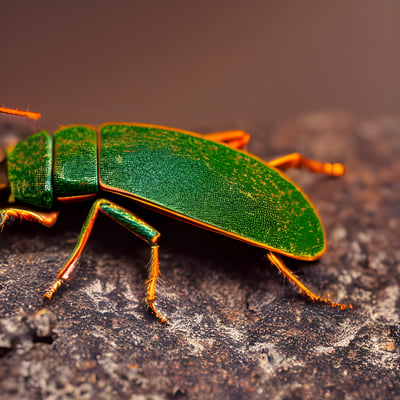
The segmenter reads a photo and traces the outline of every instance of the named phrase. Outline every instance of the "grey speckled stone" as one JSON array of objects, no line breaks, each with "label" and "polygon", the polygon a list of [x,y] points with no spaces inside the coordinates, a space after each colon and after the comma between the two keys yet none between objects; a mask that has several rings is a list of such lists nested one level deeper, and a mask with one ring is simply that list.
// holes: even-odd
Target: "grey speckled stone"
[{"label": "grey speckled stone", "polygon": [[343,178],[333,179],[303,171],[290,171],[289,175],[305,190],[316,205],[324,222],[329,243],[328,251],[320,261],[311,263],[285,259],[289,267],[316,291],[340,302],[351,302],[355,308],[344,311],[309,302],[300,295],[265,260],[263,251],[140,209],[134,209],[162,233],[160,253],[163,277],[158,290],[158,307],[169,317],[169,323],[163,327],[147,313],[144,303],[144,283],[149,255],[146,245],[104,217],[99,219],[74,277],[49,304],[42,301],[42,295],[71,251],[90,204],[71,205],[63,209],[58,224],[51,230],[26,223],[5,230],[1,237],[0,270],[0,399],[60,399],[69,397],[83,399],[260,399],[329,399],[400,398],[399,369],[400,245],[400,121],[389,118],[362,121],[342,113],[310,114],[278,128],[247,127],[254,134],[248,150],[266,159],[297,151],[311,158],[345,163],[349,171]]}]

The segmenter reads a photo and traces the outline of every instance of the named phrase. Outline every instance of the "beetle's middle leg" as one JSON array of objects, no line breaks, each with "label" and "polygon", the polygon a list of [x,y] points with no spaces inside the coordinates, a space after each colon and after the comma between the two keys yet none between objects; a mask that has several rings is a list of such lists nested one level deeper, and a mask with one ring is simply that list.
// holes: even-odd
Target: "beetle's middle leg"
[{"label": "beetle's middle leg", "polygon": [[128,210],[106,199],[97,199],[94,203],[83,226],[75,248],[70,258],[58,273],[56,280],[50,288],[43,296],[50,299],[64,281],[70,278],[71,274],[75,268],[92,230],[94,223],[99,211],[100,211],[126,228],[151,246],[151,261],[148,279],[146,282],[147,290],[147,301],[150,311],[163,323],[167,319],[159,313],[154,303],[156,299],[155,289],[156,281],[160,274],[158,250],[158,241],[160,233],[144,221]]},{"label": "beetle's middle leg", "polygon": [[298,153],[292,153],[273,160],[267,162],[267,165],[283,170],[290,168],[306,168],[313,172],[319,173],[323,173],[327,175],[334,176],[342,176],[345,172],[345,166],[340,163],[334,163],[322,162],[305,158],[305,157]]},{"label": "beetle's middle leg", "polygon": [[267,257],[272,264],[279,269],[282,273],[287,279],[298,287],[301,293],[305,294],[308,298],[315,302],[315,301],[329,304],[333,307],[340,307],[342,310],[348,308],[346,307],[352,308],[352,305],[347,305],[333,302],[328,298],[324,298],[314,293],[309,289],[297,278],[277,255],[271,252],[267,253]]},{"label": "beetle's middle leg", "polygon": [[201,135],[206,139],[214,141],[223,143],[232,148],[236,149],[240,149],[244,148],[247,143],[249,142],[250,138],[250,134],[242,130],[231,130],[229,131],[215,132]]}]

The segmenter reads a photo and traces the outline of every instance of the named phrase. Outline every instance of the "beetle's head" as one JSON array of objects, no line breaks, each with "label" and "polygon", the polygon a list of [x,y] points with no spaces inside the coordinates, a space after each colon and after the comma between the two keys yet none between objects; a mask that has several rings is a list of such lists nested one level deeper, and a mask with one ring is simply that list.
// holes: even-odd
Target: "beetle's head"
[{"label": "beetle's head", "polygon": [[5,154],[1,148],[0,150],[0,199],[4,199],[3,198],[8,196],[10,192],[10,186],[8,180],[7,168],[7,164]]},{"label": "beetle's head", "polygon": [[[0,200],[1,202],[11,193],[10,186],[8,179],[6,156],[8,150],[12,149],[15,145],[31,133],[37,130],[33,125],[32,121],[40,118],[42,114],[25,110],[21,110],[0,106],[0,118],[1,116],[0,125]],[[7,199],[12,200],[12,196]]]},{"label": "beetle's head", "polygon": [[8,178],[7,163],[7,148],[11,148],[15,145],[15,141],[10,141],[7,135],[2,134],[0,138],[0,198],[1,202],[4,198],[10,194],[10,186]]},{"label": "beetle's head", "polygon": [[[32,130],[32,120],[29,112],[6,108],[4,107],[0,107],[0,200],[2,203],[4,198],[6,199],[10,192],[10,187],[8,179],[6,155],[8,150],[12,149],[18,142],[27,137]],[[39,114],[33,112],[34,116]],[[21,118],[21,116],[29,117],[27,118]]]}]

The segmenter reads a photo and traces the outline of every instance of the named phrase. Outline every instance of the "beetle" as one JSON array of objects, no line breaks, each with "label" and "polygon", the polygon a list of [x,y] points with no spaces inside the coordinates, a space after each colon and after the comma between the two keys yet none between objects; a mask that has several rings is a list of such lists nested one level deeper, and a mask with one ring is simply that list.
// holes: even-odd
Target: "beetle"
[{"label": "beetle", "polygon": [[[279,255],[310,261],[319,259],[326,250],[326,235],[318,213],[307,195],[282,172],[288,168],[303,168],[333,176],[342,176],[346,170],[342,163],[328,163],[307,159],[297,152],[266,162],[243,150],[251,135],[241,130],[211,133],[203,135],[189,131],[161,126],[135,123],[105,123],[96,128],[89,125],[72,125],[60,128],[52,138],[45,130],[34,134],[7,150],[8,184],[13,198],[34,208],[30,209],[13,207],[0,210],[0,228],[17,220],[26,220],[50,227],[56,222],[58,215],[57,206],[64,203],[94,199],[93,204],[78,238],[75,249],[44,296],[50,300],[62,283],[71,277],[91,232],[97,215],[101,212],[129,230],[148,244],[151,250],[151,260],[146,287],[146,298],[149,309],[161,322],[167,321],[155,305],[157,279],[160,275],[159,258],[159,232],[129,210],[108,199],[107,195],[121,196],[163,214],[266,250],[268,260],[309,299],[345,309],[347,305],[333,302],[312,292],[286,266]],[[4,108],[0,111],[13,113],[12,109]],[[33,117],[18,110],[23,116]]]}]

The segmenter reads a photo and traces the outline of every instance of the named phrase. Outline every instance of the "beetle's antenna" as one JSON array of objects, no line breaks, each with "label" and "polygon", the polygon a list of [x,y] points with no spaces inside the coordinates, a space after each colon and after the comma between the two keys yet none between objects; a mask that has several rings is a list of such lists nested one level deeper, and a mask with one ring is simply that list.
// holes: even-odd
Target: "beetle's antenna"
[{"label": "beetle's antenna", "polygon": [[41,113],[33,112],[26,110],[22,110],[5,107],[0,107],[0,112],[3,113],[19,116],[27,117],[27,118],[36,120],[40,118],[41,118],[42,114]]}]

